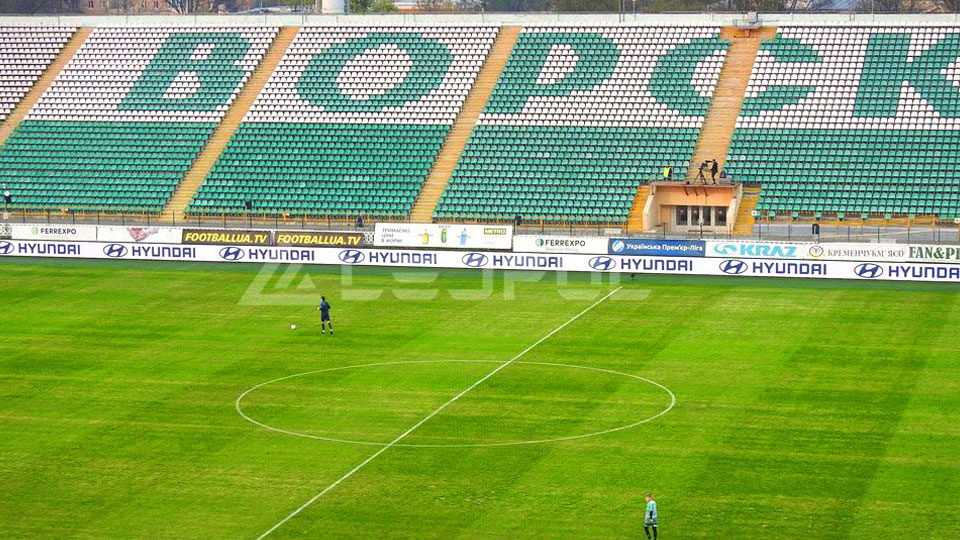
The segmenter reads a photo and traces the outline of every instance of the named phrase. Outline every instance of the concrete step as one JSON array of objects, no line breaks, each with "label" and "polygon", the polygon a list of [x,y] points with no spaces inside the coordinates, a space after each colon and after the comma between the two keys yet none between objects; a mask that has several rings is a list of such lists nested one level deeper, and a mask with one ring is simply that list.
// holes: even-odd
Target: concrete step
[{"label": "concrete step", "polygon": [[462,107],[437,156],[411,211],[410,222],[430,222],[435,208],[469,139],[477,120],[487,102],[519,35],[521,27],[515,26],[502,26],[486,59]]},{"label": "concrete step", "polygon": [[708,110],[689,166],[687,179],[693,181],[697,175],[700,163],[714,158],[718,161],[721,171],[728,151],[745,92],[756,58],[762,38],[775,35],[775,28],[764,28],[749,32],[738,28],[726,27],[721,30],[721,36],[731,41],[710,106]]},{"label": "concrete step", "polygon": [[178,186],[173,196],[169,199],[161,217],[165,219],[171,219],[175,216],[183,216],[186,206],[199,188],[239,126],[246,114],[283,57],[290,44],[298,32],[299,27],[282,27],[271,43],[253,74],[246,82],[209,139]]},{"label": "concrete step", "polygon": [[87,27],[78,29],[71,37],[30,89],[17,104],[0,126],[0,145],[2,145],[13,132],[15,128],[25,117],[55,80],[57,76],[69,62],[84,43],[91,32],[92,28]]},{"label": "concrete step", "polygon": [[645,225],[643,221],[643,211],[650,193],[650,186],[646,185],[638,186],[637,191],[630,209],[627,219],[626,227],[627,233],[643,232],[645,229]]}]

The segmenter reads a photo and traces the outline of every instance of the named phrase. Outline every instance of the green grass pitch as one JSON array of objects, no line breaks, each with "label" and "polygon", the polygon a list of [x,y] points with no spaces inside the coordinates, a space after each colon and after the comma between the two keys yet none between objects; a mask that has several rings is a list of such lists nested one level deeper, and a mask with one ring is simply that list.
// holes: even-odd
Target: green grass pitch
[{"label": "green grass pitch", "polygon": [[[319,268],[267,271],[251,265],[6,261],[0,267],[0,527],[4,539],[253,540],[459,393],[616,288],[622,288],[434,416],[386,450],[266,537],[271,539],[406,540],[604,540],[640,538],[645,491],[657,496],[662,539],[953,540],[960,538],[960,295],[956,287],[772,280],[651,277],[614,283],[573,275],[497,274],[484,282],[479,272],[432,272]],[[635,376],[657,382],[676,396],[676,406],[655,420],[611,433],[541,444],[511,444],[609,431],[658,414],[671,404],[668,392]],[[320,336],[315,302],[321,292],[332,302],[336,335]],[[244,414],[285,434],[247,422],[234,407],[238,396],[262,382],[304,373],[251,390],[239,404]]]}]

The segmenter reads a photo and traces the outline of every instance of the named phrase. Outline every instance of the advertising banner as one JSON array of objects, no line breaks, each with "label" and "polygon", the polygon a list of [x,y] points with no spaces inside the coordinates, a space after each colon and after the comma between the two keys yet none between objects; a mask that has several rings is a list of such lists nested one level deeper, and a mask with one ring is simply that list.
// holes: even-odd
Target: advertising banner
[{"label": "advertising banner", "polygon": [[97,240],[105,242],[126,242],[149,243],[177,244],[181,242],[182,238],[182,229],[173,227],[136,227],[114,226],[98,226],[97,235]]},{"label": "advertising banner", "polygon": [[376,223],[375,228],[374,245],[385,247],[403,247],[510,250],[512,246],[513,227],[505,225],[457,225],[435,224],[400,224]]},{"label": "advertising banner", "polygon": [[280,246],[332,247],[358,247],[365,244],[365,233],[343,232],[303,231],[295,231],[279,230],[274,232],[274,244]]},{"label": "advertising banner", "polygon": [[25,240],[47,240],[70,241],[95,241],[97,238],[97,225],[52,225],[30,224],[13,224],[11,227],[11,237],[14,239]]},{"label": "advertising banner", "polygon": [[909,261],[922,262],[960,263],[960,247],[952,246],[927,246],[886,243],[798,243],[731,241],[707,241],[707,257],[753,259],[865,261],[884,262],[904,262]]},{"label": "advertising banner", "polygon": [[149,226],[71,225],[15,224],[0,224],[0,239],[101,241],[99,242],[174,244],[201,245],[206,244],[259,245],[278,245],[312,247],[358,247],[370,244],[374,233],[304,230],[259,230],[183,228],[177,227]]},{"label": "advertising banner", "polygon": [[[781,261],[730,259],[722,260],[706,259],[716,265],[720,273],[733,276],[822,278],[890,281],[928,281],[960,283],[960,265],[874,262],[860,261]],[[708,272],[715,270],[707,267]]]},{"label": "advertising banner", "polygon": [[161,244],[0,240],[0,257],[48,257],[129,260],[192,261],[233,263],[297,263],[346,266],[377,266],[407,268],[449,268],[508,271],[512,270],[557,271],[642,274],[704,275],[739,277],[757,277],[913,281],[960,283],[960,264],[941,264],[898,262],[779,260],[685,257],[515,253],[498,251],[477,251],[327,248],[305,247],[269,247],[246,245],[169,245]]},{"label": "advertising banner", "polygon": [[807,245],[806,255],[808,259],[821,260],[883,261],[889,261],[894,262],[907,260],[908,246],[901,244],[883,243],[822,243]]},{"label": "advertising banner", "polygon": [[907,256],[905,259],[911,261],[930,262],[949,263],[956,264],[960,263],[960,247],[956,246],[916,245],[909,245],[907,248]]},{"label": "advertising banner", "polygon": [[960,246],[877,243],[799,243],[752,241],[697,241],[534,235],[513,236],[512,226],[418,224],[378,224],[374,233],[335,231],[204,229],[200,228],[75,225],[17,224],[0,223],[0,240],[60,241],[156,244],[174,245],[267,246],[354,248],[375,246],[472,250],[503,250],[512,248],[515,253],[572,254],[600,254],[660,257],[700,257],[730,259],[766,259],[796,261],[916,262],[923,263],[960,264]]},{"label": "advertising banner", "polygon": [[231,230],[209,229],[183,229],[182,234],[182,244],[223,244],[246,245],[256,245],[263,246],[270,245],[271,241],[271,232],[267,230]]},{"label": "advertising banner", "polygon": [[779,259],[806,259],[808,252],[808,248],[816,244],[757,242],[735,241],[706,241],[706,257],[766,258]]},{"label": "advertising banner", "polygon": [[551,236],[518,235],[513,237],[513,250],[517,252],[538,253],[568,253],[591,254],[606,254],[608,250],[608,239],[597,237],[573,237]]},{"label": "advertising banner", "polygon": [[622,255],[669,256],[694,257],[704,257],[706,249],[706,243],[702,241],[670,240],[617,238],[609,239],[609,253]]}]

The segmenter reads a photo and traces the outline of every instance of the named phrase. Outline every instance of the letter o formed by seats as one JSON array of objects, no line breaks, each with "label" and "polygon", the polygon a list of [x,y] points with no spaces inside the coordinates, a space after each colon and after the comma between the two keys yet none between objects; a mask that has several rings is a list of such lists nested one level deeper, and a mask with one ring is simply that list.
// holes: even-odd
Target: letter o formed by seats
[{"label": "letter o formed by seats", "polygon": [[[452,64],[453,56],[447,46],[435,40],[426,38],[414,33],[371,33],[365,37],[332,46],[312,58],[296,85],[301,97],[312,105],[319,106],[330,112],[378,112],[387,107],[397,107],[419,99],[439,87]],[[365,100],[352,99],[341,91],[337,84],[337,78],[348,62],[367,51],[385,45],[395,45],[409,55],[413,63],[409,72],[401,83],[381,95],[373,96]]]}]

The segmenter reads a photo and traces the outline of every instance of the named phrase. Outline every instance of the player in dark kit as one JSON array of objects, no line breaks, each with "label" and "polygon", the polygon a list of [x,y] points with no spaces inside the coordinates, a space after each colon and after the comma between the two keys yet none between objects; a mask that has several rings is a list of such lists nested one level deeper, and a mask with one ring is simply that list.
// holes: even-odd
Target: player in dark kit
[{"label": "player in dark kit", "polygon": [[321,333],[325,333],[325,325],[329,325],[331,335],[333,334],[333,330],[332,323],[330,317],[330,304],[326,301],[325,297],[321,296],[321,300],[319,305],[317,309],[321,312]]}]

